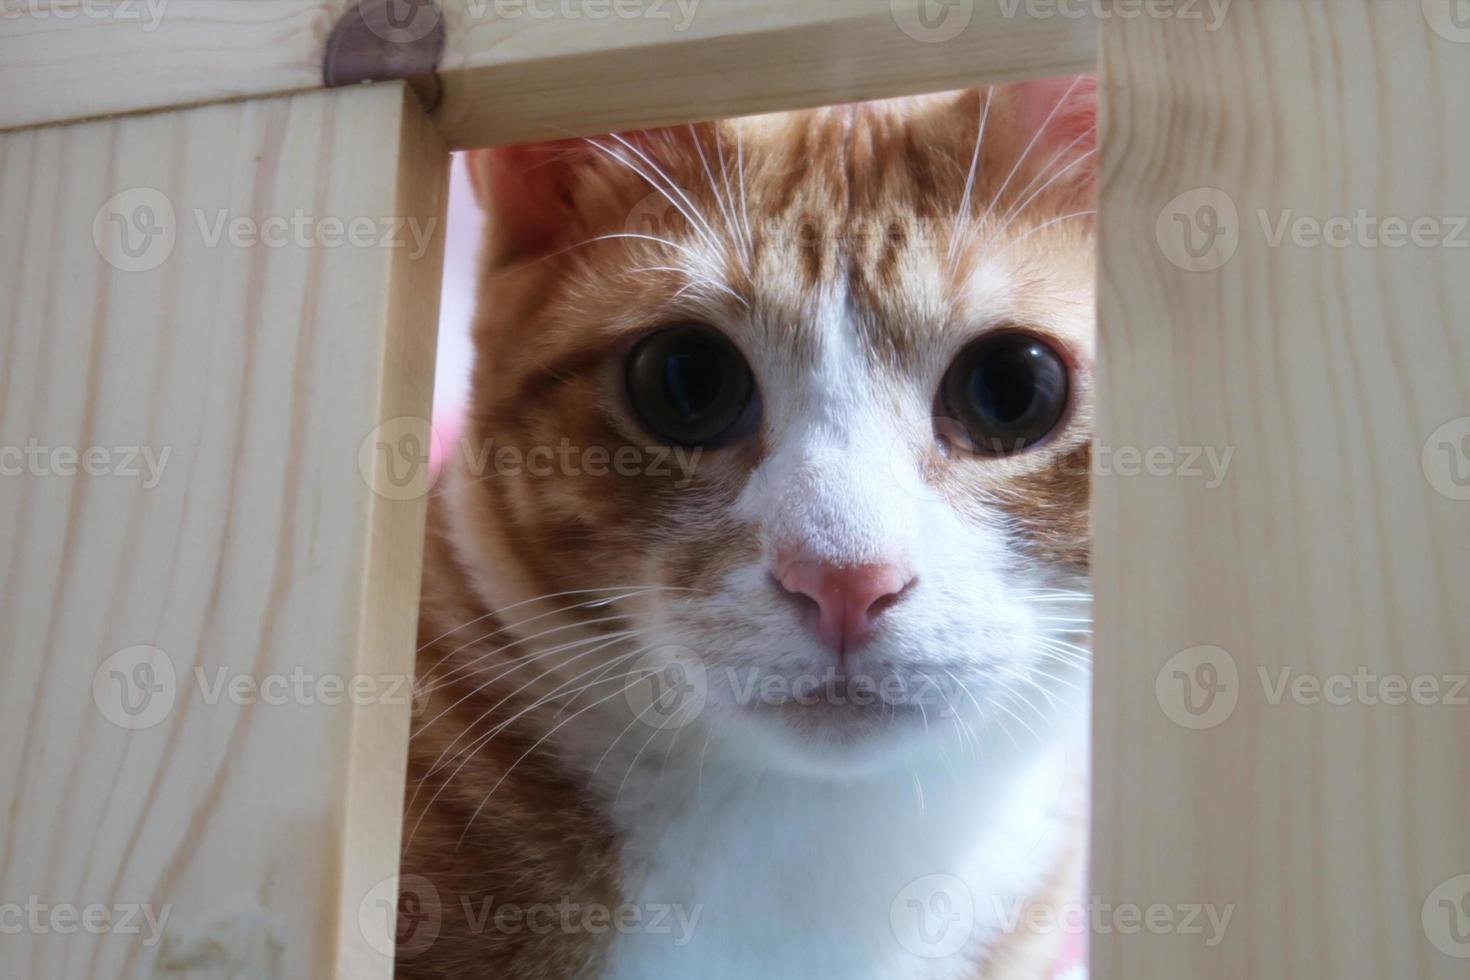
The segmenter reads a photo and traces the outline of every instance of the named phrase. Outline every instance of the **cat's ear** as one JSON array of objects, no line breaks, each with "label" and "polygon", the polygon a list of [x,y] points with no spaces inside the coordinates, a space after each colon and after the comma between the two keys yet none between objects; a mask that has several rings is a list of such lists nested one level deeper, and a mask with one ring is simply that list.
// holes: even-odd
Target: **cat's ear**
[{"label": "cat's ear", "polygon": [[1081,75],[1051,78],[1019,83],[1014,86],[1018,99],[1020,131],[1029,139],[1031,134],[1039,134],[1031,154],[1039,166],[1047,166],[1049,172],[1065,171],[1057,181],[1090,192],[1095,184],[1098,104],[1096,75]]},{"label": "cat's ear", "polygon": [[489,216],[493,254],[496,265],[544,253],[556,245],[564,231],[575,223],[577,184],[580,170],[585,166],[590,148],[581,140],[563,140],[535,144],[468,151],[466,158],[468,172],[476,197]]},{"label": "cat's ear", "polygon": [[650,129],[592,140],[574,139],[473,151],[467,153],[468,170],[476,195],[489,218],[493,263],[500,265],[547,254],[600,230],[614,230],[627,220],[629,206],[653,190],[648,177],[669,160],[694,152],[694,140],[707,141],[714,138],[707,126]]}]

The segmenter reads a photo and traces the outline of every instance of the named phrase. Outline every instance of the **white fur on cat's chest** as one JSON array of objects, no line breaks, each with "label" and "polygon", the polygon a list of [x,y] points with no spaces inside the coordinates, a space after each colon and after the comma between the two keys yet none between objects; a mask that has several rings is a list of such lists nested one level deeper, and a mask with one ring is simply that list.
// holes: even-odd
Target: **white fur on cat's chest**
[{"label": "white fur on cat's chest", "polygon": [[[626,896],[647,921],[662,913],[671,929],[618,934],[603,976],[616,980],[750,980],[803,980],[826,977],[860,980],[964,980],[975,976],[974,956],[996,942],[1021,901],[1049,880],[1072,824],[1063,818],[1076,774],[1063,743],[1022,756],[987,744],[985,762],[950,760],[916,772],[906,769],[873,781],[825,783],[783,775],[706,770],[697,800],[682,771],[629,780],[619,805]],[[969,930],[962,953],[938,957],[961,937],[932,930],[933,946],[917,942],[902,917],[922,914],[911,905],[929,881],[956,882],[944,885],[946,900],[966,891],[970,906],[943,929]]]}]

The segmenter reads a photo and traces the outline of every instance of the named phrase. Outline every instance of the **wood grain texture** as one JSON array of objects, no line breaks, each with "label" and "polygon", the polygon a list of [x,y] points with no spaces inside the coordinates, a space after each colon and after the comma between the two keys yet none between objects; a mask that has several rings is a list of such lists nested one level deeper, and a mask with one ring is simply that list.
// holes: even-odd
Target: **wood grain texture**
[{"label": "wood grain texture", "polygon": [[[1234,906],[1224,937],[1114,926],[1093,937],[1094,977],[1463,978],[1470,963],[1470,857],[1470,709],[1460,680],[1470,669],[1470,255],[1463,217],[1470,214],[1470,129],[1461,124],[1470,71],[1470,31],[1433,30],[1419,3],[1240,1],[1214,33],[1181,18],[1107,22],[1102,32],[1100,447],[1234,450],[1225,481],[1113,471],[1098,478],[1095,496],[1096,678],[1093,891],[1103,903]],[[1327,685],[1279,688],[1283,668]],[[1405,694],[1393,676],[1420,681],[1424,704]],[[1403,228],[1422,218],[1420,244],[1403,243]],[[1284,214],[1299,225],[1273,241]],[[1362,231],[1342,226],[1363,211]]]},{"label": "wood grain texture", "polygon": [[802,0],[705,0],[695,3],[686,27],[676,1],[635,0],[648,16],[605,20],[476,17],[470,0],[459,0],[446,10],[449,42],[441,73],[446,90],[435,118],[453,146],[521,142],[966,87],[984,82],[1089,71],[1095,65],[1096,24],[1090,17],[1031,16],[1026,5],[994,0]]},{"label": "wood grain texture", "polygon": [[[422,495],[373,492],[358,456],[381,421],[429,412],[448,155],[402,84],[216,106],[0,135],[0,612],[0,902],[42,906],[40,922],[0,941],[0,975],[7,977],[389,977],[392,968],[358,915],[374,884],[396,872],[413,651],[424,514]],[[98,934],[55,928],[46,908],[103,906],[119,916],[140,904],[167,918],[156,932],[141,917]],[[380,236],[395,219],[412,219],[425,235],[400,247]],[[69,476],[66,452],[94,449],[91,471]],[[305,233],[270,221],[303,215]],[[162,651],[145,665],[135,647]],[[334,222],[362,233],[344,241]],[[114,217],[131,231],[126,251]]]},{"label": "wood grain texture", "polygon": [[[1084,5],[1016,0],[653,0],[446,0],[440,5],[448,39],[441,66],[444,95],[435,119],[453,147],[489,145],[962,87],[981,82],[1089,70],[1095,59],[1096,25]],[[82,0],[7,0],[0,31],[0,129],[319,87],[326,35],[351,0],[87,0],[88,16],[77,9]],[[407,0],[395,0],[409,35],[426,34],[435,15]]]},{"label": "wood grain texture", "polygon": [[303,90],[322,87],[322,48],[342,0],[91,0],[3,0],[0,4],[0,90],[7,94],[0,106],[0,129]]}]

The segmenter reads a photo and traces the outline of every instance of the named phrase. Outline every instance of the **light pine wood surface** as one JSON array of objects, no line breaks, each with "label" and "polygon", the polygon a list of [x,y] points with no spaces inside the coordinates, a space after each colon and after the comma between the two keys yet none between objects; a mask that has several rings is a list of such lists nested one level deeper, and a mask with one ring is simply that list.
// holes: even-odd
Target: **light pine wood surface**
[{"label": "light pine wood surface", "polygon": [[1101,314],[1098,451],[1199,448],[1234,452],[1224,482],[1103,467],[1095,489],[1096,734],[1092,893],[1105,905],[1180,910],[1195,904],[1233,911],[1221,938],[1143,925],[1107,917],[1091,948],[1095,978],[1453,978],[1470,965],[1470,690],[1470,371],[1470,182],[1463,100],[1470,89],[1470,23],[1458,30],[1441,3],[1236,1],[1217,32],[1178,18],[1105,22],[1102,33]]},{"label": "light pine wood surface", "polygon": [[[1095,62],[1096,24],[1088,6],[1041,0],[518,0],[446,0],[435,9],[412,0],[391,0],[402,38],[419,38],[441,22],[447,37],[440,68],[444,94],[434,118],[453,147],[515,142],[968,86],[977,82],[1087,70]],[[0,30],[0,129],[320,87],[325,43],[332,27],[353,4],[346,0],[5,0]]]},{"label": "light pine wood surface", "polygon": [[[372,889],[396,870],[424,511],[423,495],[384,484],[372,465],[380,422],[429,412],[448,153],[401,83],[9,133],[0,142],[0,588],[0,901],[39,906],[42,925],[0,938],[0,977],[389,977],[383,945],[394,889]],[[116,918],[105,934],[56,927],[48,909],[104,907]],[[166,917],[157,933],[133,908]],[[303,216],[306,233],[270,223]],[[92,468],[70,476],[69,452]],[[254,227],[265,237],[249,247],[240,230]]]},{"label": "light pine wood surface", "polygon": [[647,15],[628,19],[495,18],[493,0],[486,16],[476,16],[477,0],[455,0],[445,11],[449,42],[443,64],[444,99],[434,117],[454,147],[529,141],[966,87],[985,82],[1090,71],[1096,64],[1096,23],[1085,4],[1072,16],[1020,0],[708,0],[684,0],[687,18],[677,0],[629,0]]}]

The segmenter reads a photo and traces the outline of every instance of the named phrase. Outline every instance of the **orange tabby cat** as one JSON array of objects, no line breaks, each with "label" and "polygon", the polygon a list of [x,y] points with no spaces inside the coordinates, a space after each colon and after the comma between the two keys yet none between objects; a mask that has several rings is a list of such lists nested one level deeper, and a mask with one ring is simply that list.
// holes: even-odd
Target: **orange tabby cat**
[{"label": "orange tabby cat", "polygon": [[399,976],[468,978],[945,978],[1049,975],[1059,938],[1020,927],[1027,902],[1058,902],[1077,883],[1081,834],[1078,767],[1085,718],[1089,444],[1093,342],[1093,81],[1082,77],[470,154],[475,189],[491,217],[477,321],[472,403],[444,492],[433,501],[422,607],[419,710],[411,749]]}]

